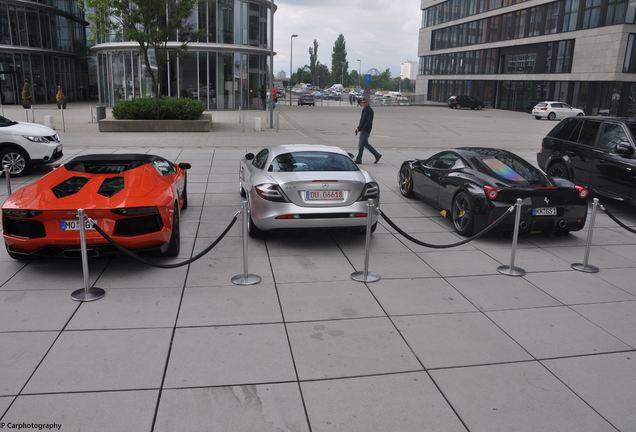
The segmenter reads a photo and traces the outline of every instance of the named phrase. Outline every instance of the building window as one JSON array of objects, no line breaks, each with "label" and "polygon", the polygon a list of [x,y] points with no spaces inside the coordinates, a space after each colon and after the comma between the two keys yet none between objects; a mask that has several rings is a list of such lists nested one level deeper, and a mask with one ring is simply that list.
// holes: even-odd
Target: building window
[{"label": "building window", "polygon": [[626,50],[624,63],[623,70],[624,73],[636,73],[636,45],[635,40],[636,34],[630,33],[628,37],[628,41]]},{"label": "building window", "polygon": [[577,26],[578,15],[579,9],[579,0],[565,0],[564,5],[564,18],[562,30],[563,32],[576,30]]},{"label": "building window", "polygon": [[600,18],[601,6],[602,0],[585,0],[585,3],[583,11],[583,23],[582,28],[586,29],[598,27]]},{"label": "building window", "polygon": [[506,61],[506,73],[533,73],[535,69],[536,61],[536,53],[529,53],[527,54],[515,54],[507,56]]},{"label": "building window", "polygon": [[626,22],[627,0],[609,0],[605,22],[605,25],[611,25],[618,24]]}]

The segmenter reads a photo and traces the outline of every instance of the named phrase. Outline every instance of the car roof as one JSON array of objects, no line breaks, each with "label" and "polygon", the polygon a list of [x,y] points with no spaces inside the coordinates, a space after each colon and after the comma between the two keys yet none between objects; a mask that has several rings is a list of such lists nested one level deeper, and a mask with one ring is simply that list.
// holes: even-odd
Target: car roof
[{"label": "car roof", "polygon": [[130,161],[152,162],[156,160],[164,160],[164,158],[155,155],[147,154],[134,154],[95,154],[78,156],[72,159],[66,163],[85,162],[108,162],[115,161],[119,162]]},{"label": "car roof", "polygon": [[337,153],[343,155],[348,156],[347,152],[338,147],[334,146],[330,146],[313,144],[286,144],[284,145],[280,145],[267,147],[270,153],[270,157],[274,157],[281,154],[293,152],[312,151],[321,151],[326,152]]}]

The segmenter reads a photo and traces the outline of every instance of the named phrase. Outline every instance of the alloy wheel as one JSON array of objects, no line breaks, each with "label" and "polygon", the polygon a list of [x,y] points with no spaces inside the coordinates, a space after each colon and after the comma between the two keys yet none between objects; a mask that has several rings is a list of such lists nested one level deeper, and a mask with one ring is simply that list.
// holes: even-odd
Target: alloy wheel
[{"label": "alloy wheel", "polygon": [[412,190],[412,174],[407,166],[403,166],[399,174],[399,185],[400,191],[403,195],[407,196],[411,194]]},{"label": "alloy wheel", "polygon": [[470,204],[467,199],[462,193],[455,198],[455,204],[453,207],[453,213],[452,217],[453,223],[455,227],[458,232],[465,232],[469,226],[472,220],[472,215],[471,208]]},{"label": "alloy wheel", "polygon": [[0,166],[2,166],[2,169],[8,167],[11,175],[15,175],[20,174],[25,170],[27,163],[25,157],[21,153],[14,151],[10,151],[4,154],[0,162]]}]

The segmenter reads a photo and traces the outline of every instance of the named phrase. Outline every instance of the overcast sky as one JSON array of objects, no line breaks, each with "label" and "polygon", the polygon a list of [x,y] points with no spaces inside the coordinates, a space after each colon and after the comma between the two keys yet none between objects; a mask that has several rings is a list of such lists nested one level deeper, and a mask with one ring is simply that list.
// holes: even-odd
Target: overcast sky
[{"label": "overcast sky", "polygon": [[274,17],[274,48],[277,54],[274,58],[274,73],[284,70],[289,77],[290,57],[290,35],[298,34],[293,43],[293,71],[309,62],[308,50],[312,45],[315,38],[318,42],[318,60],[331,68],[331,55],[335,40],[341,32],[345,38],[349,70],[358,68],[357,58],[362,60],[362,74],[371,68],[376,68],[381,72],[389,68],[393,77],[399,76],[401,63],[407,60],[417,61],[417,52],[418,32],[421,21],[420,0],[275,0],[278,9]]}]

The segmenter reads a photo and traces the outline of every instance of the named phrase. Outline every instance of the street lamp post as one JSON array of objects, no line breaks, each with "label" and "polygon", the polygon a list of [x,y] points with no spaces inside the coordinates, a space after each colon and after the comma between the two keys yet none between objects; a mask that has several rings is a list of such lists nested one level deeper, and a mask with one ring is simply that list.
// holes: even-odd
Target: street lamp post
[{"label": "street lamp post", "polygon": [[293,73],[292,66],[293,46],[293,38],[298,37],[298,35],[296,34],[292,34],[290,38],[290,73],[289,86],[290,102],[290,106],[292,106],[292,81]]},{"label": "street lamp post", "polygon": [[355,60],[359,63],[359,83],[358,87],[361,88],[361,60],[359,59]]}]

